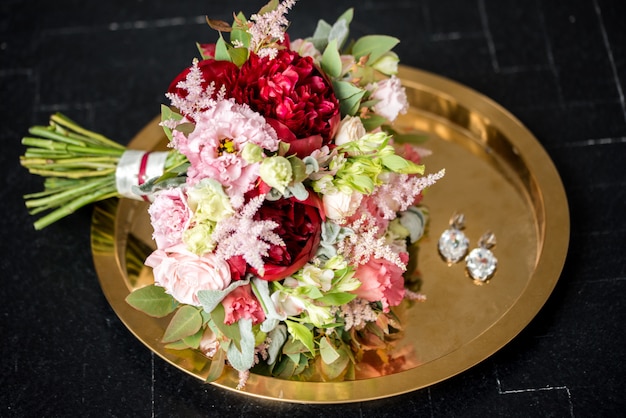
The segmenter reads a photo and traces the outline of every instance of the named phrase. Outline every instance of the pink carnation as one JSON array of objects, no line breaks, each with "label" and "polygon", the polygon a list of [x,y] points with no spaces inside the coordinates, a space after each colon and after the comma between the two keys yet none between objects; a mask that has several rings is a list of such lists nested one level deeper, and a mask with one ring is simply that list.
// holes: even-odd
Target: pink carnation
[{"label": "pink carnation", "polygon": [[182,242],[182,234],[187,229],[192,213],[187,203],[187,199],[185,194],[181,188],[175,188],[162,191],[157,194],[154,199],[148,210],[154,231],[153,236],[159,249],[171,247]]},{"label": "pink carnation", "polygon": [[200,290],[223,290],[231,283],[231,275],[229,266],[225,261],[211,253],[199,256],[185,249],[184,243],[164,250],[158,248],[146,259],[145,264],[153,269],[155,284],[162,287],[180,303],[201,306],[196,294]]},{"label": "pink carnation", "polygon": [[251,319],[253,324],[261,323],[265,318],[264,312],[255,296],[252,294],[250,285],[238,286],[223,299],[222,304],[225,310],[225,315],[224,324],[232,324],[239,321],[241,319]]},{"label": "pink carnation", "polygon": [[177,149],[188,158],[191,165],[188,170],[188,184],[194,185],[204,178],[212,178],[224,185],[226,193],[232,197],[241,197],[246,192],[252,189],[258,178],[259,168],[259,163],[249,163],[243,159],[241,152],[247,143],[255,144],[268,151],[274,151],[278,149],[279,141],[274,130],[261,115],[253,111],[246,104],[238,104],[231,100],[220,100],[214,106],[195,115],[195,130],[186,137],[182,132],[174,131],[174,143]]},{"label": "pink carnation", "polygon": [[408,102],[405,90],[402,85],[401,80],[394,76],[391,77],[391,78],[379,81],[378,83],[369,85],[367,90],[372,90],[372,99],[379,100],[374,106],[374,111],[378,114],[386,118],[392,123],[400,113],[405,114],[408,109]]},{"label": "pink carnation", "polygon": [[[379,258],[372,258],[366,263],[357,267],[355,275],[362,283],[360,287],[354,291],[359,297],[371,302],[381,301],[385,312],[388,312],[390,306],[396,306],[400,304],[404,297],[405,293],[403,273],[403,269],[387,260]],[[408,261],[408,254],[404,252],[400,253],[401,261],[406,264]]]}]

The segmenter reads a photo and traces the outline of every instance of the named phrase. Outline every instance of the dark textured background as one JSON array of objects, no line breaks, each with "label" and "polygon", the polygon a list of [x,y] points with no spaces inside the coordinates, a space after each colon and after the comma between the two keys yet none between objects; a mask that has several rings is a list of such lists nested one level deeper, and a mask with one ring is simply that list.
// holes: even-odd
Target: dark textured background
[{"label": "dark textured background", "polygon": [[31,124],[46,124],[50,112],[61,111],[89,127],[125,143],[157,114],[169,81],[196,55],[195,41],[212,42],[216,36],[204,23],[204,15],[229,20],[232,11],[256,12],[264,0],[202,1],[182,0],[33,1],[3,0],[0,5],[0,170],[2,215],[0,219],[0,416],[116,416],[120,417],[225,416],[359,417],[364,416],[502,416],[603,417],[620,416],[626,407],[624,384],[626,301],[626,227],[623,220],[626,210],[626,101],[626,39],[624,2],[617,0],[389,0],[385,1],[301,0],[291,15],[293,37],[311,34],[318,17],[332,21],[348,7],[356,6],[353,35],[383,33],[398,36],[402,42],[396,49],[405,64],[434,72],[467,85],[499,102],[528,126],[552,157],[565,185],[571,212],[571,244],[566,264],[555,290],[535,319],[515,339],[496,354],[466,372],[425,389],[383,400],[343,405],[299,405],[257,400],[207,385],[161,361],[131,335],[105,301],[92,264],[89,233],[91,211],[87,208],[39,233],[34,231],[21,199],[22,193],[40,190],[40,182],[20,168],[17,157],[24,151],[19,141]]}]

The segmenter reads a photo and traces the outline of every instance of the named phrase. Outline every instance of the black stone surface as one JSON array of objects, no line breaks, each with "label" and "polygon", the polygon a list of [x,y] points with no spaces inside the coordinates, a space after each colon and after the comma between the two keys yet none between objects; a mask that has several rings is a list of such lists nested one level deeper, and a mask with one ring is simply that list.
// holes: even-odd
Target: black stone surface
[{"label": "black stone surface", "polygon": [[42,184],[19,166],[20,140],[30,125],[47,123],[48,114],[60,110],[86,126],[125,143],[159,112],[164,92],[172,78],[196,55],[195,41],[212,42],[215,34],[204,24],[205,15],[230,21],[232,11],[256,12],[264,1],[239,0],[227,2],[180,0],[37,1],[3,0],[0,4],[0,198],[2,211],[0,226],[0,417],[112,416],[119,417],[274,416],[307,417],[465,416],[602,417],[622,416],[626,406],[624,385],[626,366],[624,327],[626,320],[626,174],[626,56],[625,3],[620,0],[351,0],[301,0],[290,16],[292,37],[310,35],[319,17],[331,21],[350,6],[356,7],[353,35],[386,33],[403,40],[396,50],[405,64],[434,72],[467,85],[499,102],[530,128],[552,157],[565,185],[571,212],[571,244],[565,268],[551,297],[533,321],[503,349],[471,369],[428,388],[382,400],[342,405],[300,405],[252,399],[199,382],[153,355],[121,323],[103,296],[92,264],[89,234],[91,210],[85,209],[41,232],[34,231],[22,201],[22,194],[39,190]]}]

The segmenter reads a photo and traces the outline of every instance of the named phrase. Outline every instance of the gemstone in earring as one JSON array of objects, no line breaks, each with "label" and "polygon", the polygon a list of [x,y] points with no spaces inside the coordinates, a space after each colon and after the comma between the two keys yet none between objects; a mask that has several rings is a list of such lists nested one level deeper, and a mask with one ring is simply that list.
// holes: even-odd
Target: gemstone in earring
[{"label": "gemstone in earring", "polygon": [[460,230],[464,228],[464,214],[454,214],[449,222],[450,228],[444,231],[441,235],[438,242],[438,249],[441,256],[449,265],[460,261],[467,252],[469,245],[469,241],[463,232]]},{"label": "gemstone in earring", "polygon": [[465,259],[467,271],[471,278],[475,280],[477,284],[481,284],[489,280],[494,274],[497,267],[497,259],[489,248],[495,246],[496,242],[495,236],[492,232],[488,231],[478,240],[478,247],[472,250]]}]

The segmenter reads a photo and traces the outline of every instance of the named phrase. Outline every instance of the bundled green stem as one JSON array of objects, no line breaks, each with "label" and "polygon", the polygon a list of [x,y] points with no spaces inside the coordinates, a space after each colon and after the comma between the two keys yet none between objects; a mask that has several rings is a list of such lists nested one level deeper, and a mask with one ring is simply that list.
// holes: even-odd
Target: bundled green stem
[{"label": "bundled green stem", "polygon": [[27,148],[20,160],[22,166],[28,169],[30,173],[44,177],[44,191],[24,195],[26,206],[31,214],[47,213],[34,222],[35,229],[39,230],[53,223],[86,205],[112,197],[119,197],[116,187],[115,173],[119,161],[126,148],[105,136],[85,129],[62,114],[57,113],[51,116],[49,126],[35,126],[29,129],[29,136],[23,138],[22,142]]}]

